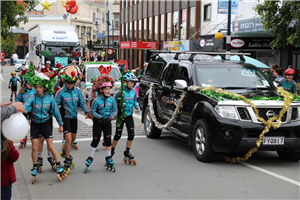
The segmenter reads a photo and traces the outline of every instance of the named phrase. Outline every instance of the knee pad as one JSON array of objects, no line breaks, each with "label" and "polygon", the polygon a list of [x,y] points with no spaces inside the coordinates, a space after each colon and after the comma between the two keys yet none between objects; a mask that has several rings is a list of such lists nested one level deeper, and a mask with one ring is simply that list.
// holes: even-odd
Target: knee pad
[{"label": "knee pad", "polygon": [[105,145],[109,147],[110,145],[111,147],[111,136],[109,135],[110,136],[105,136],[104,141],[105,141]]},{"label": "knee pad", "polygon": [[94,137],[91,143],[91,147],[96,148],[98,146],[100,139],[101,138],[95,137]]},{"label": "knee pad", "polygon": [[128,140],[131,141],[134,139],[134,135],[135,135],[134,131],[130,131],[129,133],[128,131]]}]

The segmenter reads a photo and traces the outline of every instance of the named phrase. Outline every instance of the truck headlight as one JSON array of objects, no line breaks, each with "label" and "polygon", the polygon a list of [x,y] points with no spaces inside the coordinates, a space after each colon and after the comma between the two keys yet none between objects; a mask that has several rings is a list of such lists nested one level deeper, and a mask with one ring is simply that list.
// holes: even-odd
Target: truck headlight
[{"label": "truck headlight", "polygon": [[215,109],[216,111],[219,115],[220,116],[224,118],[237,119],[238,119],[238,116],[234,107],[232,106],[215,106]]}]

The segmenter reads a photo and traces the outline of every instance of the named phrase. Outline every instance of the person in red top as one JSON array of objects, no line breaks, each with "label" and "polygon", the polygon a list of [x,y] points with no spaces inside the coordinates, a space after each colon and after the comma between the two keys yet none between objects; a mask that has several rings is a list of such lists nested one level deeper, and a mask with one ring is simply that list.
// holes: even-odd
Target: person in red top
[{"label": "person in red top", "polygon": [[[1,154],[1,200],[11,199],[12,193],[12,184],[16,182],[16,176],[15,172],[14,163],[15,162],[17,161],[19,157],[19,153],[15,148],[12,141],[9,140],[5,138],[6,139],[5,144],[5,149]],[[1,137],[4,138],[4,137],[1,133]]]},{"label": "person in red top", "polygon": [[42,73],[46,72],[50,72],[50,67],[51,61],[47,60],[49,61],[46,61],[46,65],[42,67],[41,71]]}]

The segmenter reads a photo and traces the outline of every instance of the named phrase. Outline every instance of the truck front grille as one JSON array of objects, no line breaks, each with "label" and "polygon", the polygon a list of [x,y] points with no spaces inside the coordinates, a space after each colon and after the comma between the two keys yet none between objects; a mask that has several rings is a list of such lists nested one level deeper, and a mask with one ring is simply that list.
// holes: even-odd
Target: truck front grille
[{"label": "truck front grille", "polygon": [[[282,108],[258,108],[259,114],[259,116],[266,120],[266,121],[270,118],[267,115],[268,112],[272,111],[277,115],[279,114]],[[281,121],[283,122],[287,121],[286,120],[287,113],[286,113],[282,116]]]},{"label": "truck front grille", "polygon": [[292,113],[291,120],[297,120],[298,118],[298,109],[296,108],[292,108]]}]

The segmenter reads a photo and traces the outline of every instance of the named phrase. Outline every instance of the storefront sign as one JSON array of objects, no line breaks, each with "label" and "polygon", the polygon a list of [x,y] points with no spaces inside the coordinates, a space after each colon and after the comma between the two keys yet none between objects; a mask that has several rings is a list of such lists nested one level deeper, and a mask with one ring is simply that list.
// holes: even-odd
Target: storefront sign
[{"label": "storefront sign", "polygon": [[223,48],[223,43],[222,45],[223,40],[218,40],[213,36],[209,36],[205,37],[201,36],[199,40],[191,40],[190,49],[192,51],[207,51],[218,50]]},{"label": "storefront sign", "polygon": [[[233,37],[232,39],[231,37],[231,48],[234,49],[271,49],[270,41],[271,42],[272,42],[274,38],[263,38],[259,37],[255,38],[241,37],[237,38]],[[226,37],[223,41],[223,48],[226,49]]]},{"label": "storefront sign", "polygon": [[243,20],[233,21],[232,25],[233,27],[233,33],[253,32],[259,31],[263,31],[262,23],[261,22],[261,18],[250,18],[252,19],[247,19]]},{"label": "storefront sign", "polygon": [[157,42],[152,42],[136,41],[127,41],[125,42],[121,42],[121,44],[120,48],[123,49],[157,49]]},{"label": "storefront sign", "polygon": [[[228,0],[219,0],[218,5],[218,13],[221,14],[228,14]],[[231,3],[231,14],[238,14],[239,12],[239,0],[232,0]]]},{"label": "storefront sign", "polygon": [[189,41],[187,40],[183,40],[181,41],[170,41],[164,42],[164,50],[167,51],[188,51],[189,49]]}]

